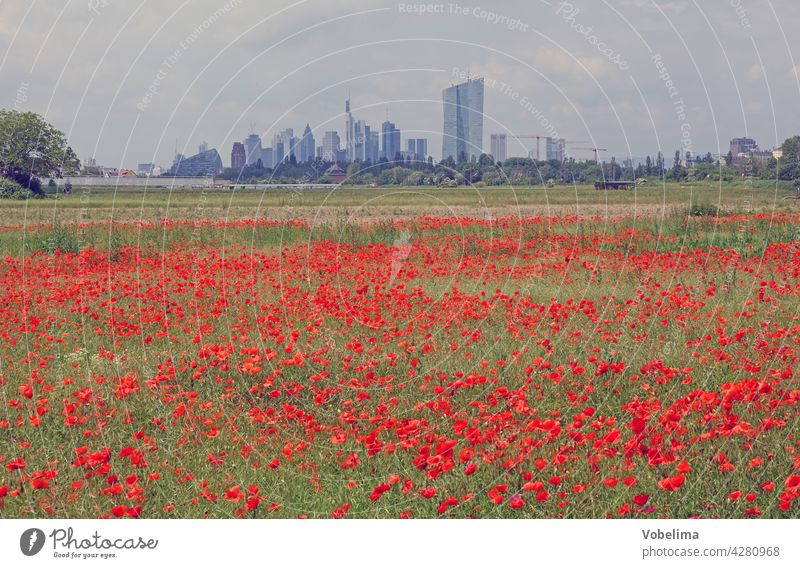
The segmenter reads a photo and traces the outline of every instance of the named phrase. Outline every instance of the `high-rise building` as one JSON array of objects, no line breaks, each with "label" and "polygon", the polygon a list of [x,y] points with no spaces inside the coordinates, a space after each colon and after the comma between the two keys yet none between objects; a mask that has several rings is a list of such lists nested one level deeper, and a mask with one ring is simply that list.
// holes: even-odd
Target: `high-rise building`
[{"label": "high-rise building", "polygon": [[371,130],[368,124],[364,120],[359,120],[355,122],[353,130],[352,147],[352,152],[348,158],[348,161],[367,161],[367,142],[371,136]]},{"label": "high-rise building", "polygon": [[340,137],[336,131],[327,131],[324,135],[322,147],[322,158],[327,161],[333,162],[338,160],[337,152],[339,151],[340,143]]},{"label": "high-rise building", "polygon": [[245,139],[244,144],[246,151],[246,161],[247,165],[254,165],[260,158],[261,160],[262,145],[260,136],[254,133],[252,133]]},{"label": "high-rise building", "polygon": [[307,162],[313,160],[315,155],[315,140],[309,125],[307,124],[304,131],[303,136],[300,142],[299,161],[302,162]]},{"label": "high-rise building", "polygon": [[346,104],[346,144],[345,148],[346,152],[346,160],[350,162],[355,161],[356,151],[356,125],[351,112],[349,95]]},{"label": "high-rise building", "polygon": [[555,138],[549,137],[545,139],[546,159],[549,161],[553,160],[563,162],[565,158],[566,139],[560,138]]},{"label": "high-rise building", "polygon": [[507,135],[503,133],[491,134],[490,138],[491,144],[491,148],[490,152],[495,162],[505,162],[507,158]]},{"label": "high-rise building", "polygon": [[367,157],[370,162],[374,164],[378,162],[380,158],[380,134],[375,131],[370,131],[370,135],[368,140],[367,149]]},{"label": "high-rise building", "polygon": [[290,161],[292,154],[297,160],[299,152],[299,148],[298,139],[294,137],[293,128],[288,128],[273,135],[273,143],[275,166],[284,161]]},{"label": "high-rise building", "polygon": [[274,155],[274,151],[272,147],[262,148],[262,156],[261,158],[263,167],[266,168],[270,168],[270,169],[275,167]]},{"label": "high-rise building", "polygon": [[467,160],[479,156],[482,152],[483,122],[484,78],[470,78],[464,83],[452,86],[443,90],[443,141],[442,158],[452,157],[457,161]]},{"label": "high-rise building", "polygon": [[199,145],[198,149],[198,153],[203,153],[207,151],[208,151],[208,144],[206,141],[202,141]]},{"label": "high-rise building", "polygon": [[399,129],[392,122],[386,121],[382,124],[381,133],[382,143],[381,156],[390,161],[394,160],[397,153],[401,152],[401,134]]},{"label": "high-rise building", "polygon": [[406,154],[413,160],[418,161],[425,161],[427,157],[427,139],[423,138],[409,138],[407,141],[407,150]]},{"label": "high-rise building", "polygon": [[416,152],[417,160],[421,161],[425,161],[428,156],[428,142],[426,138],[416,138]]},{"label": "high-rise building", "polygon": [[231,153],[231,167],[236,170],[239,170],[243,168],[247,165],[247,155],[244,144],[240,142],[234,142],[233,147]]}]

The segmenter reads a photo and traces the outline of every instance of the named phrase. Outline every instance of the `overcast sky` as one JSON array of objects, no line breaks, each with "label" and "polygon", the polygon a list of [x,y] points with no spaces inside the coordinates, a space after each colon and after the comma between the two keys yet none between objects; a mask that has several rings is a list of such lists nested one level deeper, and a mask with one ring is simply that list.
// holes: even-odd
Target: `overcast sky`
[{"label": "overcast sky", "polygon": [[[430,153],[438,159],[441,151],[442,89],[459,81],[466,71],[486,78],[484,148],[489,151],[489,133],[559,135],[568,139],[590,141],[571,145],[608,147],[607,157],[644,156],[662,150],[669,158],[678,147],[698,153],[726,153],[731,137],[749,135],[769,149],[800,130],[800,41],[800,3],[795,0],[531,0],[502,0],[419,4],[363,0],[144,0],[0,0],[0,107],[37,112],[66,133],[82,161],[92,155],[105,166],[134,167],[139,161],[170,165],[177,140],[179,152],[193,154],[202,140],[217,148],[228,166],[231,147],[253,129],[269,141],[275,132],[291,126],[298,134],[308,122],[320,143],[325,130],[336,130],[344,137],[344,100],[350,91],[354,115],[378,126],[388,115],[405,137],[428,137]],[[509,154],[521,155],[536,142],[524,138],[520,143],[509,141]]]}]

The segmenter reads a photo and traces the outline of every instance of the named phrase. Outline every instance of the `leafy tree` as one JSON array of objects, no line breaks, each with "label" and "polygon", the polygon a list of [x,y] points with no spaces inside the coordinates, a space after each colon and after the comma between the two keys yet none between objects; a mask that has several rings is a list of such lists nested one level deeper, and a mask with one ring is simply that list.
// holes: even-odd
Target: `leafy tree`
[{"label": "leafy tree", "polygon": [[794,136],[784,141],[781,148],[783,153],[782,160],[784,164],[795,164],[800,163],[800,136]]},{"label": "leafy tree", "polygon": [[41,192],[40,178],[58,178],[77,172],[80,163],[76,155],[68,144],[64,134],[35,113],[27,112],[0,110],[0,175],[15,180],[23,186],[37,193]]},{"label": "leafy tree", "polygon": [[494,166],[494,158],[491,154],[482,153],[478,160],[478,164],[480,168],[486,168]]}]

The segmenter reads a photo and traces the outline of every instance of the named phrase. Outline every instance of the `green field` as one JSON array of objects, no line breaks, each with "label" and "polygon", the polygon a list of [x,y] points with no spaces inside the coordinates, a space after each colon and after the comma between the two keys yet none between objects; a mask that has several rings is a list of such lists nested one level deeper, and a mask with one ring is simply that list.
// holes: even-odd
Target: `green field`
[{"label": "green field", "polygon": [[735,183],[703,183],[691,185],[666,184],[645,186],[633,191],[598,191],[590,186],[522,187],[463,187],[452,189],[429,187],[337,187],[330,190],[229,190],[225,189],[189,190],[147,190],[128,188],[75,188],[71,195],[24,201],[0,201],[4,227],[45,223],[95,222],[173,219],[260,219],[325,221],[333,219],[409,218],[427,215],[446,216],[483,216],[487,212],[496,217],[523,215],[636,215],[658,217],[698,204],[713,204],[728,212],[796,211],[800,205],[789,185],[761,181]]}]

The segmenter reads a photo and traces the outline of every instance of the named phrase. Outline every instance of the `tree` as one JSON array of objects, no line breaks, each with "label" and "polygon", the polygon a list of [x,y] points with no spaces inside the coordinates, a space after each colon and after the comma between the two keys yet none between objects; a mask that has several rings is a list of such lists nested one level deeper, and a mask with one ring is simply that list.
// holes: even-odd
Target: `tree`
[{"label": "tree", "polygon": [[478,164],[480,168],[486,168],[494,166],[494,157],[486,153],[482,153],[478,160]]},{"label": "tree", "polygon": [[785,140],[781,148],[783,154],[781,160],[783,165],[797,164],[800,163],[800,136],[795,136],[786,140]]},{"label": "tree", "polygon": [[35,113],[14,111],[0,110],[0,175],[13,179],[35,192],[40,188],[39,178],[60,178],[78,171],[79,161],[72,148],[68,146],[66,136]]}]

